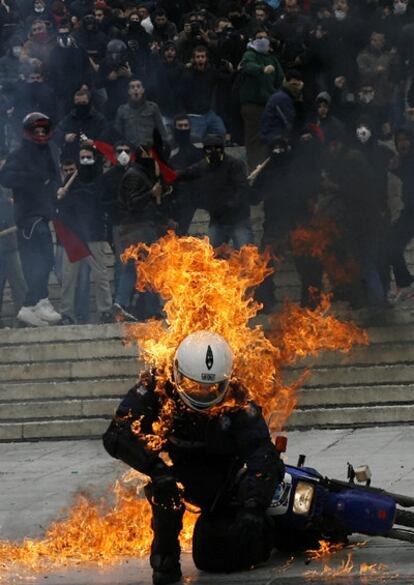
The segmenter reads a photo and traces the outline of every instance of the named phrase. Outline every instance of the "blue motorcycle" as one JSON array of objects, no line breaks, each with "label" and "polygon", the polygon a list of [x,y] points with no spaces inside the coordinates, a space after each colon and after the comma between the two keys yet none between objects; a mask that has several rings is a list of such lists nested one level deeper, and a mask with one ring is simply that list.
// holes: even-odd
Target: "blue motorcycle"
[{"label": "blue motorcycle", "polygon": [[[414,543],[414,512],[402,508],[414,507],[414,498],[388,492],[378,488],[371,487],[371,473],[367,465],[356,469],[348,463],[348,482],[322,476],[318,471],[305,465],[305,456],[301,455],[296,466],[287,465],[284,480],[278,487],[275,493],[268,513],[275,525],[276,548],[288,552],[317,547],[319,539],[334,542],[347,542],[350,535],[357,533],[373,536],[380,536]],[[276,440],[276,449],[283,451],[278,445]]]}]

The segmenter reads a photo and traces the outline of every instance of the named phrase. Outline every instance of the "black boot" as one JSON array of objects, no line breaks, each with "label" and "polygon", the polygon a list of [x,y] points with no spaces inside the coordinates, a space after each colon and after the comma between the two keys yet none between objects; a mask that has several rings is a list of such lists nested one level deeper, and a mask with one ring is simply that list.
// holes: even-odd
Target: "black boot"
[{"label": "black boot", "polygon": [[163,556],[159,554],[151,555],[150,562],[153,569],[153,585],[168,585],[180,581],[182,576],[180,564],[175,555],[167,555]]}]

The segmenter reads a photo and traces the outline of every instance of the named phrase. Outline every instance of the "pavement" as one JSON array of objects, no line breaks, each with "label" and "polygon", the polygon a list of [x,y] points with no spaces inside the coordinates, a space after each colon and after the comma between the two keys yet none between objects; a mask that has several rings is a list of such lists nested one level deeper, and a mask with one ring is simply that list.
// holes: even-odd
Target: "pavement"
[{"label": "pavement", "polygon": [[[125,472],[127,466],[108,457],[98,440],[0,444],[0,538],[19,541],[26,537],[41,538],[50,522],[64,517],[63,509],[69,507],[76,493],[82,491],[98,497],[105,493],[108,485]],[[365,542],[363,546],[343,550],[330,557],[328,562],[331,569],[336,569],[352,555],[353,567],[345,577],[322,577],[324,562],[314,561],[309,563],[306,554],[291,558],[275,553],[266,565],[248,572],[226,575],[212,575],[199,573],[193,564],[190,553],[181,555],[185,585],[235,585],[239,584],[270,585],[301,585],[305,583],[356,584],[379,583],[414,584],[414,545],[386,539],[354,536],[352,543]],[[356,465],[369,464],[373,474],[373,485],[398,493],[414,496],[414,425],[378,428],[298,431],[290,432],[287,455],[288,461],[294,464],[299,454],[307,454],[307,463],[326,475],[340,479],[346,479],[346,465],[348,461]],[[151,575],[148,559],[131,559],[111,567],[85,566],[75,563],[72,567],[40,573],[33,573],[15,568],[10,572],[0,570],[0,584],[13,585],[31,584],[68,585],[151,585]],[[361,563],[386,565],[373,567],[371,576],[359,577]]]}]

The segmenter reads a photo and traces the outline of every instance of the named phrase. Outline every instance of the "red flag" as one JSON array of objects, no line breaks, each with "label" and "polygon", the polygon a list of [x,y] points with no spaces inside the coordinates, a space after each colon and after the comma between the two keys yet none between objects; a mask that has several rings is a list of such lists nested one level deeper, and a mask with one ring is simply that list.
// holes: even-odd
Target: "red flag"
[{"label": "red flag", "polygon": [[313,123],[308,123],[308,127],[311,131],[321,142],[325,142],[326,137],[324,131],[317,124]]},{"label": "red flag", "polygon": [[56,234],[65,250],[70,262],[76,262],[92,254],[88,246],[70,229],[58,218],[54,218],[53,223]]},{"label": "red flag", "polygon": [[175,182],[177,178],[178,173],[172,169],[165,163],[161,160],[154,147],[151,151],[151,155],[153,159],[157,162],[159,166],[160,172],[164,180],[167,184],[171,184]]},{"label": "red flag", "polygon": [[[151,148],[151,154],[152,158],[158,163],[162,177],[167,184],[173,184],[177,178],[177,172],[172,169],[164,162],[161,159],[154,148]],[[107,143],[102,141],[95,140],[94,143],[95,148],[102,154],[114,165],[116,165],[116,160],[113,145]],[[131,158],[134,159],[133,155]]]},{"label": "red flag", "polygon": [[102,154],[114,165],[116,165],[116,160],[113,145],[107,143],[102,141],[99,141],[95,140],[93,144],[94,144],[95,148]]}]

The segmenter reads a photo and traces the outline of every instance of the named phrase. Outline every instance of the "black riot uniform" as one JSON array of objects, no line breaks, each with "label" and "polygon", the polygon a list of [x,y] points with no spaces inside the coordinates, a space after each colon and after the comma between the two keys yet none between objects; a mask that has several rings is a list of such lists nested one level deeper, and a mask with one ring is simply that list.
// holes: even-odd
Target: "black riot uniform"
[{"label": "black riot uniform", "polygon": [[[154,538],[150,560],[155,576],[158,569],[178,577],[167,580],[153,578],[155,583],[169,583],[180,579],[178,535],[181,529],[184,509],[182,499],[199,507],[201,511],[194,530],[193,543],[194,562],[199,569],[212,572],[228,572],[251,568],[269,557],[272,546],[271,527],[265,514],[278,483],[283,477],[284,467],[271,441],[268,428],[259,408],[252,400],[231,408],[224,407],[211,413],[193,411],[180,400],[175,385],[169,382],[158,389],[154,375],[146,374],[127,394],[119,406],[115,416],[104,436],[104,446],[110,454],[152,478],[146,489],[146,495],[152,505]],[[144,438],[144,433],[152,433],[152,423],[158,419],[164,401],[171,399],[174,406],[174,413],[163,450],[170,456],[173,466],[168,468],[156,452],[149,450]],[[131,429],[131,423],[140,418],[141,436],[135,436]],[[235,396],[240,393],[241,387],[230,382],[229,394]],[[184,486],[181,494],[177,482]]]}]

